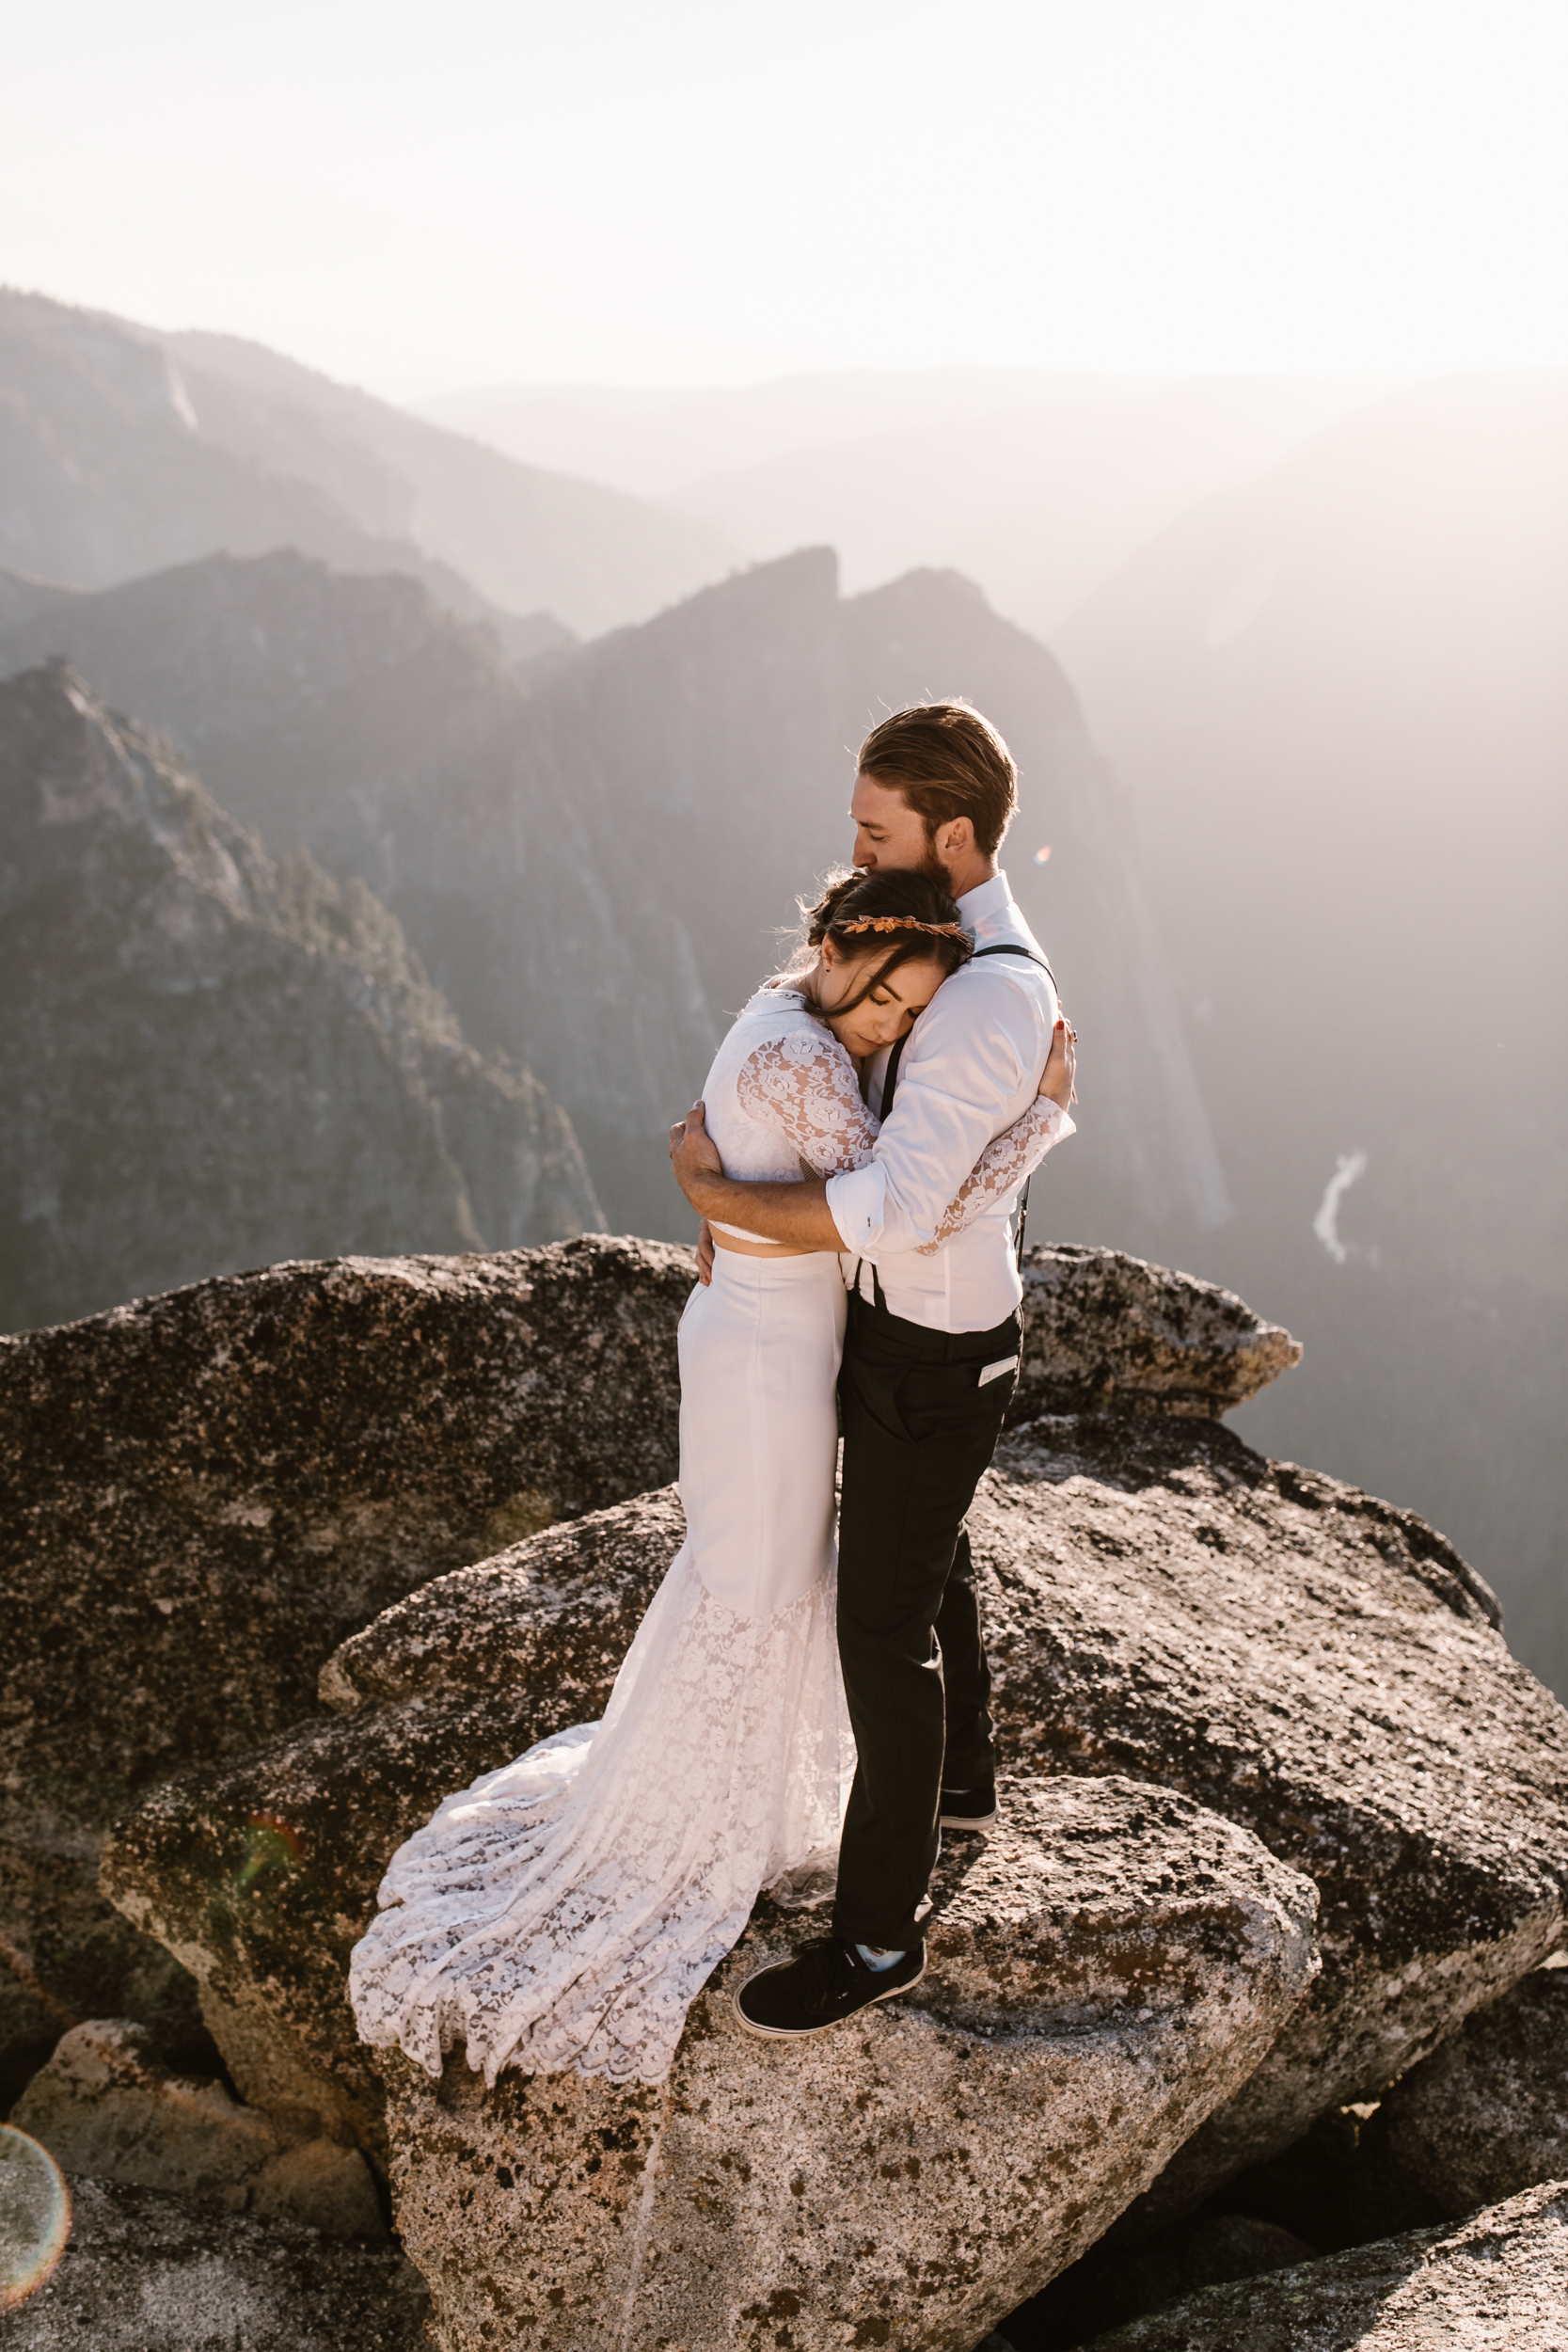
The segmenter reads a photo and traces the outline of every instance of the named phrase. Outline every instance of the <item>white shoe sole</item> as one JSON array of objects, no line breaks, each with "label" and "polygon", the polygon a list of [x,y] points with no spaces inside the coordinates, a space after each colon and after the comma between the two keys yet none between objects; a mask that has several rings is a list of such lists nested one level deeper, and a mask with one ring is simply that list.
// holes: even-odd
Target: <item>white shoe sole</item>
[{"label": "white shoe sole", "polygon": [[841,2018],[825,2021],[822,2025],[797,2028],[775,2027],[756,2023],[746,2016],[740,2006],[740,1995],[751,1982],[770,1971],[759,1970],[732,1994],[732,2004],[737,2021],[743,2029],[758,2038],[798,2041],[848,2024],[866,2008],[911,1992],[922,1981],[927,1971],[927,1960],[923,1957],[920,1970],[914,1978],[879,1994]]},{"label": "white shoe sole", "polygon": [[942,1814],[939,1816],[939,1827],[961,1831],[983,1832],[989,1830],[994,1826],[999,1818],[999,1809],[993,1808],[990,1813],[981,1816],[964,1816]]}]

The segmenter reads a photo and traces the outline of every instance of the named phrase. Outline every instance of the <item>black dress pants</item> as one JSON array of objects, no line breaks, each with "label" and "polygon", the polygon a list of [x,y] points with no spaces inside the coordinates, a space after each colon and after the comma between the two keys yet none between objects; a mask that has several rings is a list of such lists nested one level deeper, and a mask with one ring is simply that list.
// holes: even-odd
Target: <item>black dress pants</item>
[{"label": "black dress pants", "polygon": [[988,1668],[965,1518],[980,1476],[989,1465],[1016,1382],[1016,1369],[980,1384],[984,1367],[1019,1355],[1022,1327],[1016,1314],[989,1332],[948,1334],[911,1323],[851,1293],[840,1382],[845,1453],[839,1528],[838,1630],[841,1661],[858,1758],[842,1839],[833,1932],[847,1941],[904,1949],[917,1942],[937,1851],[941,1788],[981,1786],[994,1771]]}]

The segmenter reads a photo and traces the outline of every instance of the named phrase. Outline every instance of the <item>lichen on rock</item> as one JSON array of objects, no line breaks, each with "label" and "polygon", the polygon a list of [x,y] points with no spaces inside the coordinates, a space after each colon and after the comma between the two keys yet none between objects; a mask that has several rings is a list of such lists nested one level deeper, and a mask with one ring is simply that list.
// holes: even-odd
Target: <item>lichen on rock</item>
[{"label": "lichen on rock", "polygon": [[1017,1423],[1047,1413],[1157,1411],[1215,1419],[1247,1401],[1301,1359],[1302,1349],[1289,1332],[1258,1317],[1236,1295],[1214,1284],[1108,1249],[1061,1245],[1031,1248],[1023,1261],[1023,1357],[1010,1419]]},{"label": "lichen on rock", "polygon": [[938,1869],[927,1979],[907,2000],[867,2010],[843,2028],[785,2049],[745,2033],[730,2004],[738,1981],[800,1941],[800,1924],[766,1905],[694,2005],[669,2082],[657,2088],[505,2073],[490,2093],[455,2056],[438,2087],[397,2053],[377,2055],[387,2077],[398,2229],[433,2289],[436,2328],[447,2352],[518,2338],[553,2352],[609,2338],[637,2352],[675,2342],[694,2352],[793,2344],[805,2352],[850,2344],[969,2345],[1100,2233],[1206,2109],[1254,2064],[1311,1977],[1314,1891],[1247,1836],[1173,1794],[1118,1780],[1009,1783],[991,1841],[957,1841]]}]

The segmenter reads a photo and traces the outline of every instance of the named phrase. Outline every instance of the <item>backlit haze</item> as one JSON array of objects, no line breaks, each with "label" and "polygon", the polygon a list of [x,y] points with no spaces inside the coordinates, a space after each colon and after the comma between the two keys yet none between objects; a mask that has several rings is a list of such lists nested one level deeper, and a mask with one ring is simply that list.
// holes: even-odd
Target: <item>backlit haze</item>
[{"label": "backlit haze", "polygon": [[705,385],[817,370],[972,365],[1131,371],[1425,369],[1568,359],[1560,236],[1568,212],[1568,144],[1560,134],[1568,17],[1555,5],[1324,0],[1310,8],[1247,0],[971,0],[969,5],[675,0],[672,7],[458,0],[439,10],[390,0],[283,0],[258,13],[168,0],[64,0],[11,22],[0,90],[0,279],[161,325],[240,331],[393,397],[499,382]]},{"label": "backlit haze", "polygon": [[[171,738],[230,816],[370,899],[357,938],[407,936],[470,1040],[525,1062],[582,1146],[575,1182],[617,1228],[686,1236],[659,1140],[813,872],[845,851],[845,750],[891,700],[971,691],[1021,749],[1023,805],[1007,863],[1083,1035],[1081,1134],[1036,1183],[1029,1238],[1117,1246],[1230,1285],[1305,1341],[1306,1360],[1239,1416],[1243,1435],[1430,1517],[1498,1587],[1519,1654],[1568,1692],[1561,1400],[1568,1375],[1568,931],[1560,904],[1568,849],[1568,11],[1561,5],[1159,0],[520,5],[279,0],[263,12],[158,0],[58,0],[9,26],[0,94],[0,678],[65,651],[96,690]],[[94,1264],[0,1305],[0,1325],[113,1304],[132,1279]],[[135,1263],[184,1280],[253,1261],[158,1232]],[[264,1229],[273,1255],[357,1246],[327,1222]],[[259,1060],[278,1020],[248,1007]]]}]

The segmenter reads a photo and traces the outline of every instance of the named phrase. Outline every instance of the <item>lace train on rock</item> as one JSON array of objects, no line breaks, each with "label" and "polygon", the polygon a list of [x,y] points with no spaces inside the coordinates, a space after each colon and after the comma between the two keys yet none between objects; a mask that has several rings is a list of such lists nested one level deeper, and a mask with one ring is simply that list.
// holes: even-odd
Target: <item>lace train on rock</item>
[{"label": "lace train on rock", "polygon": [[825,1575],[791,1605],[762,1618],[736,1614],[704,1587],[683,1546],[627,1652],[603,1723],[561,1732],[453,1797],[394,1855],[379,1893],[384,1907],[353,1955],[349,1991],[363,2039],[401,2046],[435,2076],[445,2051],[466,2040],[469,2063],[492,2085],[505,2065],[657,2083],[668,2074],[691,1999],[743,1930],[759,1886],[799,1906],[831,1896],[843,1811],[855,1761],[836,1654],[833,1575]]},{"label": "lace train on rock", "polygon": [[[721,1251],[709,1287],[693,1292],[681,1323],[681,1486],[689,1532],[624,1662],[603,1723],[561,1733],[445,1803],[392,1859],[379,1893],[384,1907],[351,1959],[350,1994],[363,2039],[401,2046],[434,2075],[459,2042],[491,2085],[505,2065],[657,2082],[668,2073],[691,1999],[742,1931],[760,1887],[799,1904],[830,1896],[854,1759],[835,1643],[833,1552],[834,1391],[847,1303],[836,1257],[770,1260]],[[721,1044],[705,1090],[712,1136],[733,1172],[772,1177],[863,1166],[878,1132],[844,1048],[808,1014],[799,992],[760,991]],[[1069,1124],[1053,1104],[1037,1104],[990,1147],[943,1220],[943,1233],[990,1210]]]}]

